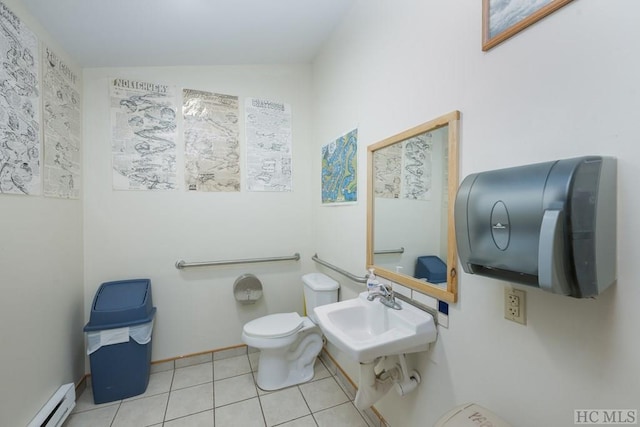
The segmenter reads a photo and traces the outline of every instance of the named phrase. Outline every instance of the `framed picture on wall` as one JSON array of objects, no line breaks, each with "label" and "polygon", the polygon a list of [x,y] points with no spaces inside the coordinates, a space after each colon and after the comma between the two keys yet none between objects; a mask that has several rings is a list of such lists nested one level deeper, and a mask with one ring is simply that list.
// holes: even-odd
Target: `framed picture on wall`
[{"label": "framed picture on wall", "polygon": [[357,201],[357,127],[349,132],[332,141],[322,147],[322,205],[341,204]]},{"label": "framed picture on wall", "polygon": [[483,0],[483,37],[482,50],[487,51],[502,42],[560,8],[571,2],[573,0]]}]

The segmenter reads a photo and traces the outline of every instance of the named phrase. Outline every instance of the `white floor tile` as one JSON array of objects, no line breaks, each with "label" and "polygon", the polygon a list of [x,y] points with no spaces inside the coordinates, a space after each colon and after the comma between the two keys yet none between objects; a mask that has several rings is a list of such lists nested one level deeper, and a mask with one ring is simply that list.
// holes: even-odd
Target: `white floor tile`
[{"label": "white floor tile", "polygon": [[223,359],[213,361],[214,367],[214,379],[218,380],[243,374],[250,373],[251,369],[247,355],[243,355],[239,356]]},{"label": "white floor tile", "polygon": [[256,387],[254,382],[253,375],[251,373],[216,381],[214,383],[214,397],[215,407],[218,407],[255,397],[257,397]]},{"label": "white floor tile", "polygon": [[281,424],[277,427],[317,427],[317,425],[312,415],[309,415],[304,417],[293,420],[283,424]]},{"label": "white floor tile", "polygon": [[348,397],[343,391],[333,377],[329,377],[324,379],[307,383],[300,385],[300,389],[308,405],[312,412],[318,411],[350,401]]},{"label": "white floor tile", "polygon": [[93,394],[92,390],[89,385],[80,396],[76,400],[76,405],[74,408],[73,413],[96,409],[108,406],[119,405],[121,401],[119,400],[112,402],[105,403],[96,405],[93,399]]},{"label": "white floor tile", "polygon": [[110,427],[113,420],[118,410],[119,404],[115,404],[82,412],[72,413],[67,419],[64,424],[65,427]]},{"label": "white floor tile", "polygon": [[171,389],[174,390],[189,387],[213,381],[213,366],[211,362],[176,369],[175,372]]},{"label": "white floor tile", "polygon": [[168,393],[160,395],[124,402],[120,406],[113,422],[112,427],[134,427],[147,426],[163,422],[168,397]]},{"label": "white floor tile", "polygon": [[252,371],[253,372],[257,372],[258,369],[260,352],[252,352],[248,354],[248,355]]},{"label": "white floor tile", "polygon": [[319,358],[317,358],[314,365],[314,374],[313,381],[329,377],[331,376],[331,374],[324,365]]},{"label": "white floor tile", "polygon": [[165,420],[171,420],[207,410],[213,409],[213,383],[207,383],[202,385],[171,391],[169,397],[169,401],[165,417]]},{"label": "white floor tile", "polygon": [[368,425],[351,402],[350,402],[337,406],[315,413],[314,416],[319,427],[368,427]]},{"label": "white floor tile", "polygon": [[312,381],[285,389],[267,392],[258,389],[255,383],[255,374],[259,353],[254,351],[244,352],[244,348],[228,354],[232,356],[221,360],[207,355],[174,364],[184,366],[168,370],[154,370],[150,377],[147,389],[144,394],[124,400],[97,405],[93,404],[93,394],[90,386],[77,398],[76,407],[63,426],[68,427],[142,427],[199,427],[250,426],[307,427],[364,427],[378,424],[367,421],[352,403],[353,399],[340,383],[324,361],[317,360],[314,366],[315,375]]},{"label": "white floor tile", "polygon": [[347,395],[351,400],[355,400],[355,398],[357,391],[356,387],[346,378],[342,372],[338,371],[334,377],[336,381],[341,388]]},{"label": "white floor tile", "polygon": [[175,368],[175,364],[174,361],[166,361],[168,362],[155,363],[150,365],[150,371],[151,373],[155,373],[165,371],[171,371]]},{"label": "white floor tile", "polygon": [[263,411],[267,425],[271,426],[292,420],[310,414],[309,408],[307,406],[302,395],[297,387],[293,387],[270,393],[260,397]]},{"label": "white floor tile", "polygon": [[173,377],[173,370],[169,371],[165,371],[151,374],[149,378],[149,382],[146,391],[142,394],[123,400],[125,401],[129,401],[141,398],[148,397],[164,393],[168,393],[170,390]]},{"label": "white floor tile", "polygon": [[215,427],[236,427],[240,426],[245,427],[264,427],[265,424],[258,398],[254,398],[244,401],[221,407],[215,409]]},{"label": "white floor tile", "polygon": [[209,410],[203,412],[169,421],[166,422],[162,425],[165,427],[214,427],[214,414],[213,410]]}]

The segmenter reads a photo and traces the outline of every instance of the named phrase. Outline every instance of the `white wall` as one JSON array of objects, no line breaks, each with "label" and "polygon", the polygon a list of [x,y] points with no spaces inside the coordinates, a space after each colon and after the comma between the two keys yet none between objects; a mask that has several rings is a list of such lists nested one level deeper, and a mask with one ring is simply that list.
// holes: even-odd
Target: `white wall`
[{"label": "white wall", "polygon": [[[575,1],[487,53],[481,51],[481,2],[477,0],[445,1],[387,0],[359,1],[313,66],[314,144],[319,147],[354,123],[359,123],[359,181],[365,183],[366,146],[430,119],[457,109],[461,111],[461,178],[473,172],[587,154],[613,155],[619,160],[618,283],[595,300],[577,300],[527,288],[527,326],[503,320],[502,293],[506,283],[464,274],[459,279],[460,301],[450,307],[450,328],[442,330],[433,351],[411,357],[411,364],[421,372],[424,380],[417,392],[402,399],[391,393],[376,405],[392,426],[429,426],[449,408],[472,400],[493,410],[515,426],[571,426],[574,408],[640,408],[640,378],[637,374],[640,351],[636,328],[640,321],[637,263],[640,197],[636,189],[640,164],[637,136],[640,132],[640,58],[637,54],[639,4],[635,0]],[[358,205],[337,209],[315,208],[317,249],[334,263],[353,272],[363,271],[365,263],[365,187],[361,184]],[[338,360],[357,378],[357,367],[334,349]],[[343,296],[352,296],[361,288],[348,285],[343,288]],[[341,239],[331,233],[340,226]]]},{"label": "white wall", "polygon": [[[268,313],[297,310],[302,313],[302,284],[300,277],[312,268],[311,200],[309,162],[320,159],[312,155],[310,140],[310,65],[291,66],[183,67],[113,69],[84,69],[85,140],[85,312],[88,317],[91,302],[99,285],[106,281],[142,277],[151,278],[154,304],[158,308],[152,344],[152,359],[157,360],[241,344],[242,325],[247,321]],[[183,183],[183,152],[182,123],[178,122],[178,191],[113,191],[111,181],[111,145],[109,99],[109,77],[139,79],[186,88],[239,96],[242,107],[245,97],[255,97],[288,103],[292,106],[293,128],[293,192],[247,192],[244,174],[241,193],[206,193],[186,192]],[[232,287],[236,278],[244,273],[254,273],[264,283],[264,299],[252,306],[240,306],[233,297]],[[210,267],[177,270],[174,265],[180,258],[191,262],[270,257],[291,255],[301,253],[302,261]],[[244,122],[241,107],[240,130],[242,171],[245,171]]]},{"label": "white wall", "polygon": [[[0,252],[0,340],[2,347],[0,354],[0,426],[25,426],[62,384],[78,381],[84,373],[83,336],[82,226],[82,201],[50,198],[41,196],[0,195],[0,217],[2,221]],[[2,0],[42,41],[56,51],[59,57],[80,77],[80,73],[64,52],[29,15],[19,0]]]}]

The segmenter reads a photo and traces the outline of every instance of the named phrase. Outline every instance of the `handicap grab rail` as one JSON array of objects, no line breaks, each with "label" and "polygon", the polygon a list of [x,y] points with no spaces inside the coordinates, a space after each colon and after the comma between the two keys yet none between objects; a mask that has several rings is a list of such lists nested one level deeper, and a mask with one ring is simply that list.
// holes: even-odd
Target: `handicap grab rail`
[{"label": "handicap grab rail", "polygon": [[226,260],[217,261],[197,262],[188,262],[181,260],[176,261],[175,266],[177,269],[181,269],[195,267],[201,267],[214,266],[229,265],[251,263],[277,262],[280,261],[289,261],[293,260],[296,261],[300,260],[300,253],[296,253],[291,256],[246,259]]},{"label": "handicap grab rail", "polygon": [[347,277],[351,280],[360,283],[366,283],[367,279],[367,276],[360,277],[346,271],[321,259],[315,253],[312,260],[326,267],[343,275]]}]

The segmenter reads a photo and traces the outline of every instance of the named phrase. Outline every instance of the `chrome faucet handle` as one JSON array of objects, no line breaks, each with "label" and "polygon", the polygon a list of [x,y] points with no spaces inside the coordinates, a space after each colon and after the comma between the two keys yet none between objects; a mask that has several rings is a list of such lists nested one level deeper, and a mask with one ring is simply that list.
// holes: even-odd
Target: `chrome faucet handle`
[{"label": "chrome faucet handle", "polygon": [[368,295],[367,299],[371,301],[376,297],[383,297],[389,299],[394,299],[394,293],[392,288],[390,285],[379,283],[372,288],[368,290],[369,295]]},{"label": "chrome faucet handle", "polygon": [[369,288],[368,290],[369,294],[378,293],[388,294],[391,290],[390,286],[382,283],[376,283],[376,284]]},{"label": "chrome faucet handle", "polygon": [[380,284],[380,286],[384,293],[387,294],[388,297],[393,297],[394,293],[392,286],[389,284]]},{"label": "chrome faucet handle", "polygon": [[377,284],[374,289],[370,289],[367,298],[368,301],[374,301],[377,297],[382,304],[393,309],[397,310],[401,310],[402,306],[396,301],[394,291],[390,285],[382,284]]}]

